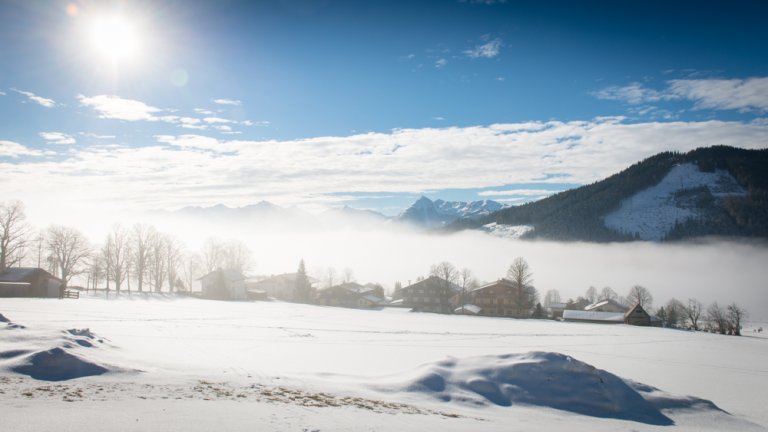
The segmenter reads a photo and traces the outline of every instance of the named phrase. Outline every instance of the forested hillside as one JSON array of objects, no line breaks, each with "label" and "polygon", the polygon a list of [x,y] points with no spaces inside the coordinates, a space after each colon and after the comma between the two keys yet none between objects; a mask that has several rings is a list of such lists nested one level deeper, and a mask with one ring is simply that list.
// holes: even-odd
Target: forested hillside
[{"label": "forested hillside", "polygon": [[475,221],[460,220],[448,227],[455,230],[480,227],[491,222],[510,225],[532,225],[535,229],[526,236],[557,240],[608,241],[629,241],[635,239],[633,235],[612,230],[606,227],[604,221],[605,216],[619,208],[624,200],[660,182],[675,165],[686,163],[695,163],[701,171],[712,172],[718,169],[727,170],[748,193],[743,196],[732,196],[722,199],[715,198],[708,190],[682,190],[679,198],[691,201],[704,215],[677,225],[668,233],[665,240],[673,240],[706,235],[717,235],[759,237],[768,237],[768,149],[748,150],[723,146],[696,149],[685,154],[666,152],[655,155],[601,181],[557,194],[539,201],[515,207],[507,208]]}]

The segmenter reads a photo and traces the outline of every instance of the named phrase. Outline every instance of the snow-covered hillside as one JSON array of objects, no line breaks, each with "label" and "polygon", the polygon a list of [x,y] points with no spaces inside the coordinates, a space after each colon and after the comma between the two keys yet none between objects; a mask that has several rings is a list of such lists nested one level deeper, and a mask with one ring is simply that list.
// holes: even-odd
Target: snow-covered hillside
[{"label": "snow-covered hillside", "polygon": [[427,228],[432,228],[441,226],[452,222],[462,218],[467,218],[476,219],[502,209],[503,205],[495,201],[489,200],[484,200],[467,202],[459,201],[446,201],[439,199],[433,201],[426,197],[422,196],[407,209],[397,217],[398,220],[404,222]]},{"label": "snow-covered hillside", "polygon": [[603,221],[607,227],[619,232],[638,235],[642,240],[662,240],[676,224],[703,215],[703,210],[699,208],[691,197],[684,192],[705,186],[716,200],[732,195],[744,195],[745,191],[727,171],[719,170],[712,172],[702,172],[693,162],[674,166],[659,184],[644,190],[625,200],[619,209],[607,215]]},{"label": "snow-covered hillside", "polygon": [[607,431],[620,430],[765,430],[768,419],[763,403],[768,377],[763,364],[768,352],[767,340],[758,336],[732,337],[665,329],[411,313],[401,308],[369,311],[269,302],[243,303],[135,295],[118,299],[82,298],[78,300],[3,299],[0,309],[10,322],[0,324],[0,397],[3,430],[153,431],[340,430],[414,431],[433,430],[458,431],[539,430]]},{"label": "snow-covered hillside", "polygon": [[529,225],[510,225],[498,224],[494,222],[494,223],[487,224],[482,227],[486,232],[498,237],[512,239],[519,239],[534,230],[534,227]]}]

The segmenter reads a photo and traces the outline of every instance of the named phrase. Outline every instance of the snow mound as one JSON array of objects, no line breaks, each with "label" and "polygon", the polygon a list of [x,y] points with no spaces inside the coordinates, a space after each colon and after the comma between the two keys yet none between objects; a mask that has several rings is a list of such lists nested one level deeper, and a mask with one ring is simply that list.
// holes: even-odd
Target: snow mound
[{"label": "snow mound", "polygon": [[63,381],[83,377],[103,374],[109,371],[107,368],[88,361],[61,348],[55,348],[45,351],[40,351],[29,355],[22,364],[11,368],[12,371],[26,375],[38,380],[53,381]]},{"label": "snow mound", "polygon": [[25,329],[26,327],[22,325],[14,323],[9,319],[2,314],[0,312],[0,323],[4,323],[7,324],[3,327],[6,329]]},{"label": "snow mound", "polygon": [[663,413],[662,409],[719,409],[711,402],[695,398],[676,398],[651,387],[623,380],[617,376],[560,353],[544,352],[451,359],[422,366],[418,372],[404,381],[400,380],[392,384],[374,386],[378,391],[416,393],[445,402],[461,403],[481,407],[522,405],[546,407],[594,417],[620,419],[655,425],[673,425],[673,421]]},{"label": "snow mound", "polygon": [[703,172],[693,162],[674,166],[659,184],[641,191],[623,201],[619,209],[607,215],[604,219],[605,226],[616,231],[639,236],[643,240],[661,240],[673,229],[675,225],[703,215],[702,209],[685,199],[686,191],[692,191],[698,188],[706,188],[713,197],[718,200],[730,196],[745,196],[746,192],[729,172],[724,170],[716,170],[712,172]]}]

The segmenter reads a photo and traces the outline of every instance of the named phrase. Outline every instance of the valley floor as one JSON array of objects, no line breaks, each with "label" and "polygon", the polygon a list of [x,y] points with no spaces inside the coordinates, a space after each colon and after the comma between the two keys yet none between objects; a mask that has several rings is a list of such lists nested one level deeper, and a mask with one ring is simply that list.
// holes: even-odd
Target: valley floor
[{"label": "valley floor", "polygon": [[[411,313],[401,309],[367,311],[272,302],[245,303],[134,295],[110,300],[86,297],[78,300],[1,299],[0,312],[14,324],[0,325],[0,371],[1,430],[22,431],[75,430],[84,432],[110,430],[162,431],[255,430],[447,430],[626,430],[766,430],[768,411],[765,406],[768,384],[768,339],[747,329],[743,338],[665,329]],[[526,372],[533,363],[536,373]]]}]

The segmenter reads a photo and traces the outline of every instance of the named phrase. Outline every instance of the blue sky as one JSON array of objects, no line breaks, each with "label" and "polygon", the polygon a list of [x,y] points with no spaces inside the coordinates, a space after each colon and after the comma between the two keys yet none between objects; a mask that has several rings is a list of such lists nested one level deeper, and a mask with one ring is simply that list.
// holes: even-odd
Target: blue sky
[{"label": "blue sky", "polygon": [[[265,199],[281,204],[318,208],[345,204],[396,213],[421,194],[444,199],[495,199],[512,205],[605,177],[645,157],[666,150],[684,150],[721,143],[760,149],[768,143],[768,32],[764,23],[768,8],[766,2],[646,2],[362,1],[42,1],[0,1],[0,163],[5,174],[0,182],[8,198],[19,198],[35,209],[63,202],[133,208],[176,208],[188,205],[245,205]],[[120,40],[102,28],[128,28]]]}]

